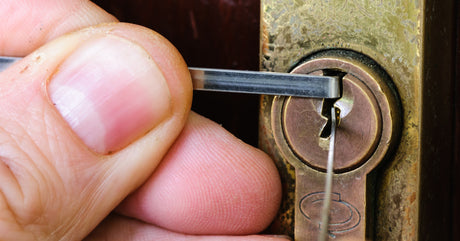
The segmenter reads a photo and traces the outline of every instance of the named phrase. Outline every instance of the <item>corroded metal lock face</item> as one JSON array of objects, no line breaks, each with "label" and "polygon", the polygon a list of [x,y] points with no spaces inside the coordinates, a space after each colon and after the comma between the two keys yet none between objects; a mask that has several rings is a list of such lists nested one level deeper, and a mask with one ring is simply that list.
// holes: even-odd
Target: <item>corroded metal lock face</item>
[{"label": "corroded metal lock face", "polygon": [[[328,230],[329,235],[337,240],[364,240],[366,236],[366,225],[372,226],[368,207],[372,205],[368,193],[373,183],[367,178],[369,173],[388,155],[398,142],[401,116],[399,99],[389,77],[375,62],[363,55],[348,50],[330,50],[317,53],[309,57],[293,69],[294,73],[314,74],[321,75],[336,72],[343,73],[343,96],[335,104],[340,110],[340,123],[337,129],[334,171],[334,176],[330,223]],[[320,136],[320,131],[327,121],[322,115],[322,99],[317,99],[286,97],[274,97],[271,104],[271,127],[276,144],[283,159],[295,169],[295,193],[292,200],[284,200],[294,204],[285,214],[294,213],[295,240],[316,240],[321,228],[320,212],[324,195],[324,183],[329,140]]]},{"label": "corroded metal lock face", "polygon": [[[453,139],[452,118],[454,80],[453,75],[455,46],[452,42],[455,17],[455,0],[415,0],[411,1],[391,0],[316,0],[307,1],[286,0],[261,0],[261,21],[260,62],[262,70],[277,72],[299,71],[305,73],[322,74],[323,69],[337,69],[346,73],[343,84],[343,98],[335,105],[341,109],[341,122],[337,130],[335,178],[335,200],[336,208],[331,217],[337,240],[350,234],[350,239],[369,240],[450,240],[452,214],[450,197],[452,177],[448,171],[452,162]],[[283,183],[284,200],[278,218],[272,225],[273,232],[294,236],[294,228],[302,221],[308,229],[302,232],[296,228],[295,239],[300,240],[317,227],[312,221],[317,216],[322,197],[322,185],[317,184],[324,176],[325,159],[324,140],[317,136],[325,121],[319,113],[320,101],[263,96],[261,100],[259,140],[260,147],[270,154],[277,164]],[[401,108],[391,99],[395,88],[399,93]],[[398,141],[395,131],[402,119],[401,135]],[[338,49],[351,50],[347,53],[361,53],[351,57]],[[396,149],[393,156],[389,156],[392,146]],[[303,193],[295,193],[304,185]],[[326,53],[331,50],[336,51],[335,55]]]}]

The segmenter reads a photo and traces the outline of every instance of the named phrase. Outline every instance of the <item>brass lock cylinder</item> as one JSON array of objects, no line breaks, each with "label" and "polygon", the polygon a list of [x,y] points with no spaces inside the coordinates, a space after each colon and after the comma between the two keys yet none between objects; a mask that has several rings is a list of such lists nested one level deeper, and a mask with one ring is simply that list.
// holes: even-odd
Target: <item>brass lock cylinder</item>
[{"label": "brass lock cylinder", "polygon": [[[334,167],[333,193],[330,222],[328,232],[337,240],[362,240],[372,237],[372,216],[366,212],[372,204],[367,193],[373,184],[368,182],[368,174],[387,157],[391,155],[399,140],[402,121],[402,110],[398,94],[388,74],[374,61],[366,56],[350,50],[336,49],[323,51],[310,55],[290,72],[295,73],[321,75],[329,75],[333,73],[342,73],[342,96],[334,105],[340,109],[340,123],[337,128]],[[294,224],[295,228],[294,236],[296,240],[315,240],[321,228],[319,207],[324,199],[324,184],[329,140],[319,136],[328,119],[322,115],[323,99],[284,97],[274,97],[271,106],[271,127],[276,145],[282,157],[278,164],[281,172],[290,170],[283,165],[291,165],[295,170],[295,174],[280,174],[285,177],[290,175],[295,184],[295,195],[285,195],[283,207],[285,213],[281,213],[278,226],[283,226],[287,216],[295,214]]]},{"label": "brass lock cylinder", "polygon": [[[373,167],[396,145],[399,134],[401,123],[401,107],[398,95],[390,78],[381,67],[368,57],[349,50],[328,50],[311,55],[304,60],[290,72],[294,73],[322,75],[326,72],[339,71],[344,73],[342,96],[335,104],[340,110],[340,122],[337,132],[336,142],[337,142],[334,173],[342,173],[356,169],[364,165]],[[289,157],[299,159],[305,164],[319,171],[325,172],[328,148],[327,140],[319,136],[319,132],[328,120],[321,114],[322,100],[316,99],[289,97],[278,97],[275,101],[272,109],[273,125],[277,142]]]}]

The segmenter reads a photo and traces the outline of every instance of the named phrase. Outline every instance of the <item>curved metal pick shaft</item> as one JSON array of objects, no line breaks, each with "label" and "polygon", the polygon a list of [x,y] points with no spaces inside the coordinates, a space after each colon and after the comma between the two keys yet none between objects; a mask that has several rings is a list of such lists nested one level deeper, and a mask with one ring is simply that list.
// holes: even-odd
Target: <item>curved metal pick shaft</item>
[{"label": "curved metal pick shaft", "polygon": [[331,110],[331,132],[330,137],[328,157],[327,164],[327,169],[325,185],[325,196],[321,213],[321,227],[320,234],[318,240],[321,241],[326,241],[329,234],[328,230],[329,228],[329,224],[330,208],[332,189],[333,169],[334,157],[335,143],[335,139],[337,123],[337,114],[336,110],[334,106],[332,106],[330,112]]}]

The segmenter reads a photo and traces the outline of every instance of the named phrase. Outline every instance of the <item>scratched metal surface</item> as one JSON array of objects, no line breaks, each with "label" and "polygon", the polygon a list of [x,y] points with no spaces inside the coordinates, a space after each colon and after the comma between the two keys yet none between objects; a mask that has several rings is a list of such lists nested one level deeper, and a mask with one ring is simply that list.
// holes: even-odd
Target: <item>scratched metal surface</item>
[{"label": "scratched metal surface", "polygon": [[[393,0],[334,0],[312,1],[290,0],[262,0],[261,60],[261,68],[270,71],[287,72],[306,56],[322,49],[333,48],[345,48],[364,53],[380,63],[392,78],[401,96],[404,112],[404,123],[401,141],[396,154],[392,159],[387,161],[378,174],[376,190],[377,195],[376,224],[376,240],[418,240],[419,202],[421,155],[422,102],[421,104],[424,69],[424,47],[427,43],[423,34],[426,15],[424,11],[426,2],[422,0],[407,1]],[[265,97],[262,101],[261,122],[262,146],[280,162],[280,166],[287,165],[274,145],[271,138],[269,109],[271,101],[270,97]],[[287,218],[291,217],[293,211],[288,209],[284,203],[283,210],[277,223],[278,227]],[[294,178],[292,170],[283,174],[288,181]],[[284,229],[292,224],[287,221]]]}]

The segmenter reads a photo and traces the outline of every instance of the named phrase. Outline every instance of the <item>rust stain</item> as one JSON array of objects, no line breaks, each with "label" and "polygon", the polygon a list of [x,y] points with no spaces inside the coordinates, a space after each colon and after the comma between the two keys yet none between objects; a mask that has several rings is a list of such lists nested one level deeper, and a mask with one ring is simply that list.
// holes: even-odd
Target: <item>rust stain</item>
[{"label": "rust stain", "polygon": [[410,197],[409,196],[409,201],[410,203],[414,203],[415,199],[416,200],[417,195],[414,191]]}]

